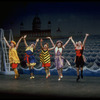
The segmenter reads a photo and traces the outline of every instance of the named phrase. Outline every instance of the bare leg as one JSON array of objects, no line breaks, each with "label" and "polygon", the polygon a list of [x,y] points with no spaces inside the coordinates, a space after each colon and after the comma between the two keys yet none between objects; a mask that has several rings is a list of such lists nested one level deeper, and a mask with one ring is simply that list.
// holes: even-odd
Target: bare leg
[{"label": "bare leg", "polygon": [[61,73],[60,77],[63,78],[63,74],[62,73],[63,69],[61,67]]},{"label": "bare leg", "polygon": [[45,67],[46,76],[46,80],[48,77],[48,67]]},{"label": "bare leg", "polygon": [[56,70],[58,71],[58,75],[59,75],[58,81],[62,80],[61,79],[61,69]]},{"label": "bare leg", "polygon": [[79,76],[79,68],[77,68],[77,76]]},{"label": "bare leg", "polygon": [[15,74],[15,78],[16,80],[19,76],[18,70],[15,68],[14,69]]},{"label": "bare leg", "polygon": [[83,80],[83,67],[79,68],[81,69],[81,77]]},{"label": "bare leg", "polygon": [[56,70],[58,71],[58,74],[60,78],[60,69]]},{"label": "bare leg", "polygon": [[47,76],[48,70],[47,72],[47,67],[45,67],[45,70]]},{"label": "bare leg", "polygon": [[31,75],[31,66],[28,66],[30,71],[30,77]]},{"label": "bare leg", "polygon": [[50,72],[48,67],[48,77],[50,77]]},{"label": "bare leg", "polygon": [[30,74],[30,79],[33,79],[34,78],[33,69],[34,71],[34,66],[30,67],[32,66],[29,66]]},{"label": "bare leg", "polygon": [[77,66],[77,77],[76,81],[78,82],[79,78],[80,80],[79,72],[79,68]]},{"label": "bare leg", "polygon": [[32,66],[31,70],[32,68],[32,73],[34,76],[34,66]]}]

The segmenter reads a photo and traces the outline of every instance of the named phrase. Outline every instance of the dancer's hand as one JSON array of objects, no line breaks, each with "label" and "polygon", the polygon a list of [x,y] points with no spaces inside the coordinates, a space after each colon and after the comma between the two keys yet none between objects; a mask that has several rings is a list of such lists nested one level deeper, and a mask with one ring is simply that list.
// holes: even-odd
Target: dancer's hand
[{"label": "dancer's hand", "polygon": [[72,37],[72,36],[68,38],[71,39],[72,39]]},{"label": "dancer's hand", "polygon": [[47,39],[51,39],[51,37],[46,37]]},{"label": "dancer's hand", "polygon": [[39,42],[39,37],[37,40],[36,38],[36,42]]},{"label": "dancer's hand", "polygon": [[43,39],[41,38],[40,42],[43,42]]},{"label": "dancer's hand", "polygon": [[23,35],[20,39],[24,38]]},{"label": "dancer's hand", "polygon": [[28,35],[24,35],[23,39],[24,37],[24,40],[27,36]]},{"label": "dancer's hand", "polygon": [[87,34],[86,32],[86,36],[89,36],[88,32]]}]

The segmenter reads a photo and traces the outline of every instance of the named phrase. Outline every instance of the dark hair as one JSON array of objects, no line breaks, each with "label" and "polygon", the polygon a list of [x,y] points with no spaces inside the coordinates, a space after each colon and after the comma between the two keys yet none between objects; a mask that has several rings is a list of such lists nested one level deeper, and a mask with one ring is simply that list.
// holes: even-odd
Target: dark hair
[{"label": "dark hair", "polygon": [[49,44],[48,43],[44,43],[45,46],[46,44],[49,48]]}]

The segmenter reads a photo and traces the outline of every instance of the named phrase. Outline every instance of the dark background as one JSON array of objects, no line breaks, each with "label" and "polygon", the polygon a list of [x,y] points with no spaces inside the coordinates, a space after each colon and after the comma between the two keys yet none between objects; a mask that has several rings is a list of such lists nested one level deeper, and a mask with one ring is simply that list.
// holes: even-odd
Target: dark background
[{"label": "dark background", "polygon": [[40,18],[42,23],[42,25],[41,27],[46,29],[47,27],[47,22],[50,20],[52,24],[51,31],[52,29],[52,34],[53,36],[59,26],[63,34],[61,35],[64,35],[69,32],[73,32],[78,33],[76,32],[81,32],[85,34],[86,32],[89,33],[94,34],[98,34],[100,33],[99,29],[100,23],[100,2],[98,1],[60,1],[39,1],[33,1],[29,0],[25,1],[20,1],[14,0],[16,1],[0,1],[0,27],[6,29],[12,29],[14,34],[20,34],[20,23],[23,22],[24,24],[24,29],[27,30],[31,30],[32,28],[32,23],[33,19],[37,13]]}]

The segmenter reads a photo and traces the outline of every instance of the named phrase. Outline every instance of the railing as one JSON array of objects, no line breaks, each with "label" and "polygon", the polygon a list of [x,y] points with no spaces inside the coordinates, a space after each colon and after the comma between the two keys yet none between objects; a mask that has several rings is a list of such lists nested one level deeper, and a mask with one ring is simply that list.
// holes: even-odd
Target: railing
[{"label": "railing", "polygon": [[[10,29],[11,30],[6,30],[0,29],[0,71],[5,71],[6,72],[11,71],[10,66],[9,59],[9,55],[8,57],[9,53],[8,55],[9,49],[6,44],[3,38],[5,37],[3,36],[7,37],[5,36],[8,35],[7,38],[8,38],[8,42],[9,42],[13,39],[12,30]],[[7,34],[5,34],[6,32]],[[3,59],[2,60],[2,58],[3,58]]]}]

